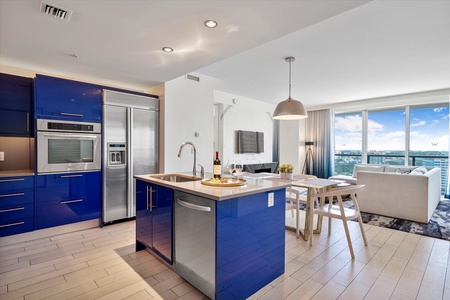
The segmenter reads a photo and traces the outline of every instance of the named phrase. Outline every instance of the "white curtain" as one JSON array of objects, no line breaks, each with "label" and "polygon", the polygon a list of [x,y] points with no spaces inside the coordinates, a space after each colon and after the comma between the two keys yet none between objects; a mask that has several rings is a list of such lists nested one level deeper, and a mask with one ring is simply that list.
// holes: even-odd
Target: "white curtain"
[{"label": "white curtain", "polygon": [[315,144],[312,148],[313,165],[311,174],[316,176],[319,178],[327,178],[333,175],[334,171],[334,110],[330,109],[324,110],[310,111],[306,120],[306,142],[312,141]]}]

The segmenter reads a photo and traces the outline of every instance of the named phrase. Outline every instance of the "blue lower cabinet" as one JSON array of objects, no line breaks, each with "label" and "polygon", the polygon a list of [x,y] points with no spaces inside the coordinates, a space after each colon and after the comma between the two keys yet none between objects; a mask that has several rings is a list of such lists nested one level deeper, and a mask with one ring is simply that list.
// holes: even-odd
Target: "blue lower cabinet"
[{"label": "blue lower cabinet", "polygon": [[79,172],[77,173],[54,174],[46,175],[38,175],[36,178],[36,229],[41,229],[68,224],[94,219],[101,218],[102,201],[101,196],[101,172]]},{"label": "blue lower cabinet", "polygon": [[25,176],[23,177],[4,177],[0,178],[0,237],[27,232],[34,230],[34,176]]},{"label": "blue lower cabinet", "polygon": [[36,205],[36,229],[41,229],[89,220],[99,218],[101,217],[101,200],[100,196],[91,196],[77,199],[52,201],[40,203]]},{"label": "blue lower cabinet", "polygon": [[285,189],[274,191],[274,206],[268,208],[268,192],[217,202],[216,208],[216,299],[245,299],[284,273],[285,261]]},{"label": "blue lower cabinet", "polygon": [[173,237],[173,190],[169,188],[145,182],[140,180],[136,180],[136,231],[137,251],[147,247],[157,254],[164,260],[170,264],[173,264],[173,245],[172,241]]}]

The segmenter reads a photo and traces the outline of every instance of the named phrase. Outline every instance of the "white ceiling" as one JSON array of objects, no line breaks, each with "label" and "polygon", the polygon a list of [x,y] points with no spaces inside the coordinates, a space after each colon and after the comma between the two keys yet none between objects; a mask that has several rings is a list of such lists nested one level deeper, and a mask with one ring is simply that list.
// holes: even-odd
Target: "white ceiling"
[{"label": "white ceiling", "polygon": [[[307,0],[301,1],[191,1],[101,0],[89,1],[49,0],[51,4],[74,11],[70,21],[59,20],[39,12],[41,0],[0,0],[0,65],[35,70],[44,73],[145,91],[150,87],[192,72],[203,74],[216,78],[216,89],[221,91],[268,102],[276,103],[288,97],[288,64],[283,59],[289,55],[297,58],[292,65],[292,96],[309,107],[347,101],[441,89],[450,88],[450,1],[419,0],[415,1],[386,0],[364,1]],[[219,21],[218,29],[208,29],[202,25],[207,18]],[[161,52],[164,45],[176,49],[173,53]]]}]

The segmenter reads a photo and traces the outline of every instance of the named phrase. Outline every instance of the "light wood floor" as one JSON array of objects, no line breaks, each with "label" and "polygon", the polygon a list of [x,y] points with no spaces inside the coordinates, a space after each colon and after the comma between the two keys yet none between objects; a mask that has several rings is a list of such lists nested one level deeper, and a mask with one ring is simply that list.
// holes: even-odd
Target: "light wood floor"
[{"label": "light wood floor", "polygon": [[[450,242],[367,225],[366,231],[370,246],[363,246],[356,222],[349,222],[357,259],[351,261],[341,223],[335,221],[332,234],[329,238],[325,229],[320,235],[315,235],[314,246],[310,247],[302,240],[298,240],[292,232],[286,231],[286,272],[250,298],[254,299],[352,299],[450,299],[450,285],[449,250]],[[205,296],[145,251],[135,252],[134,221],[108,226],[24,241],[5,245],[5,240],[0,239],[0,299],[137,299],[205,299]]]}]

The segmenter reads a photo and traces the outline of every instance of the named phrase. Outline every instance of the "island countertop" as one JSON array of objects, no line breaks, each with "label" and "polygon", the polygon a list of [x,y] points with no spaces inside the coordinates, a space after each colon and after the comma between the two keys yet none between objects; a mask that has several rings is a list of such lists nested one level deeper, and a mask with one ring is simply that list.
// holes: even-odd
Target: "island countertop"
[{"label": "island countertop", "polygon": [[[149,174],[145,175],[135,175],[134,178],[151,183],[163,186],[195,195],[218,201],[231,199],[234,198],[258,193],[267,191],[271,191],[284,188],[291,185],[293,181],[279,181],[265,180],[262,178],[245,178],[246,184],[241,186],[233,187],[220,187],[208,186],[201,183],[201,181],[177,182],[171,182],[150,177],[156,175],[163,175],[161,174]],[[188,173],[182,172],[177,172],[177,174],[182,174],[186,175]]]}]

